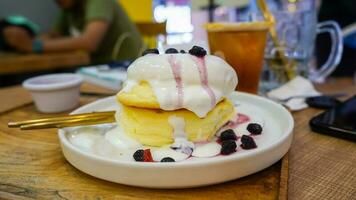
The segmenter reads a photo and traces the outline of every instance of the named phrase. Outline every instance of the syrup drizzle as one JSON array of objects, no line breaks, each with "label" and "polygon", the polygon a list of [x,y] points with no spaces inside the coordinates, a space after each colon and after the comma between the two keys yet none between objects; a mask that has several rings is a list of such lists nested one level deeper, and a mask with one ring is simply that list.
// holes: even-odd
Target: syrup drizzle
[{"label": "syrup drizzle", "polygon": [[234,118],[229,121],[224,127],[226,127],[228,129],[233,129],[235,128],[239,125],[246,122],[250,121],[250,119],[247,115],[238,113],[239,114],[236,114]]},{"label": "syrup drizzle", "polygon": [[176,84],[177,91],[178,97],[178,108],[182,108],[183,106],[183,99],[184,95],[183,86],[181,75],[181,70],[182,68],[180,62],[179,63],[173,55],[172,55],[168,57],[168,61],[171,67],[174,77]]},{"label": "syrup drizzle", "polygon": [[206,69],[205,61],[204,57],[199,58],[201,57],[192,56],[193,59],[197,65],[201,81],[202,86],[206,92],[207,92],[211,99],[211,107],[214,107],[216,104],[216,99],[215,94],[211,88],[209,87],[208,80],[207,67]]}]

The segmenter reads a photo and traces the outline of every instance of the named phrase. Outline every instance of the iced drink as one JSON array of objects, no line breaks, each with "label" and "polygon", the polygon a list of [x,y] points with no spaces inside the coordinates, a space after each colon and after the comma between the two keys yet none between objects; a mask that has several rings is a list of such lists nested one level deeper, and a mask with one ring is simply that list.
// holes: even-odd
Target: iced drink
[{"label": "iced drink", "polygon": [[264,53],[266,42],[268,29],[270,24],[266,22],[247,22],[245,23],[211,23],[206,25],[206,26],[211,54],[214,54],[224,58],[235,70],[237,72],[239,79],[239,83],[236,90],[252,93],[257,93],[260,76],[262,68]]}]

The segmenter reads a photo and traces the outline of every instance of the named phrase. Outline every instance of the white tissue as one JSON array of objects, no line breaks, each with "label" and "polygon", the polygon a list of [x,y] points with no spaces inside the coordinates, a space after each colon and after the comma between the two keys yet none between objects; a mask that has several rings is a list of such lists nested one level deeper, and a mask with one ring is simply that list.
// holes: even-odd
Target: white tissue
[{"label": "white tissue", "polygon": [[[314,87],[310,80],[307,79],[300,76],[298,76],[293,79],[284,85],[278,88],[271,91],[267,94],[268,97],[272,99],[281,100],[286,99],[290,97],[301,96],[316,96],[321,95]],[[305,102],[305,98],[293,98],[283,103],[286,106],[291,110],[294,111],[301,110],[307,108],[308,106]]]}]

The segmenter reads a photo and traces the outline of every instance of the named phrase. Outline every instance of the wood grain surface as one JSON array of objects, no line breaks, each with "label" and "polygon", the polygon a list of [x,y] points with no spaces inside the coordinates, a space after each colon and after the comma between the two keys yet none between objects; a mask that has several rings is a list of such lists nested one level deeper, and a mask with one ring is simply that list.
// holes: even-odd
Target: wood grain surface
[{"label": "wood grain surface", "polygon": [[[294,140],[289,155],[289,182],[288,178],[288,159],[282,164],[280,162],[258,173],[233,181],[216,185],[191,189],[169,190],[148,189],[126,186],[97,179],[81,172],[70,165],[64,158],[61,152],[55,130],[38,130],[22,132],[16,129],[7,128],[6,123],[11,120],[22,120],[30,118],[46,117],[50,116],[36,112],[34,105],[30,104],[0,114],[0,199],[279,199],[285,199],[287,193],[289,199],[355,199],[356,193],[356,144],[351,142],[311,132],[308,126],[308,120],[322,110],[308,109],[293,114],[295,119]],[[356,88],[349,79],[330,80],[329,84],[318,86],[320,90],[330,93],[344,91],[350,95],[356,93]],[[93,96],[86,96],[81,99],[81,106],[98,98]],[[289,187],[279,187],[282,183],[288,183]],[[286,170],[280,172],[281,168]]]},{"label": "wood grain surface", "polygon": [[20,54],[0,53],[0,75],[7,74],[16,74],[28,72],[33,72],[40,71],[57,69],[62,68],[68,68],[81,65],[85,65],[90,63],[90,59],[88,53],[83,52],[79,51],[73,52],[50,53],[42,54]]},{"label": "wood grain surface", "polygon": [[[306,199],[317,200],[324,200],[328,199],[333,200],[356,200],[356,143],[313,132],[310,129],[308,123],[310,119],[323,111],[323,110],[309,108],[292,114],[295,120],[294,139],[290,150],[289,167],[289,199],[302,200]],[[341,79],[330,79],[327,83],[315,86],[317,89],[325,93],[330,94],[344,92],[349,95],[343,99],[348,98],[356,94],[356,84],[350,79],[345,78]]]},{"label": "wood grain surface", "polygon": [[2,113],[15,108],[20,107],[24,105],[29,104],[32,102],[32,99],[29,92],[22,88],[22,86],[11,86],[13,87],[9,87],[2,89],[1,90],[1,94],[3,94],[4,95],[0,96],[0,113]]}]

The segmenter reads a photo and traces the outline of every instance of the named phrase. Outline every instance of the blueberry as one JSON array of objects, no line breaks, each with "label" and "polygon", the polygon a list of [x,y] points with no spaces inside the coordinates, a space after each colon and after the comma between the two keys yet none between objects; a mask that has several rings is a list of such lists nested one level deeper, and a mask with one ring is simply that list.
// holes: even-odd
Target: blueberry
[{"label": "blueberry", "polygon": [[197,46],[193,46],[189,51],[189,54],[199,57],[204,57],[207,53],[205,49],[201,47]]},{"label": "blueberry", "polygon": [[221,133],[219,139],[220,137],[220,141],[233,140],[237,140],[237,138],[234,131],[231,129],[227,129],[229,130],[226,130]]},{"label": "blueberry", "polygon": [[183,154],[191,155],[193,151],[193,148],[189,147],[185,147],[181,149],[180,152],[185,153]]},{"label": "blueberry", "polygon": [[223,141],[221,145],[222,145],[221,150],[221,152],[219,152],[223,155],[228,155],[236,151],[237,146],[234,140],[225,140],[227,141]]},{"label": "blueberry", "polygon": [[179,139],[177,138],[174,143],[170,146],[170,148],[178,152],[185,153],[183,154],[191,155],[193,151],[194,147],[194,143],[186,140],[184,138],[183,141],[180,137]]},{"label": "blueberry", "polygon": [[175,146],[171,146],[171,150],[172,149],[178,152],[185,153],[183,154],[191,155],[193,151],[193,148],[188,146],[178,146],[180,147]]},{"label": "blueberry", "polygon": [[169,157],[165,157],[160,161],[163,162],[175,162],[175,160],[173,158]]},{"label": "blueberry", "polygon": [[180,54],[181,53],[183,54],[187,52],[184,50],[180,50]]},{"label": "blueberry", "polygon": [[144,150],[142,149],[140,149],[136,151],[133,155],[134,160],[139,162],[143,162],[144,160]]},{"label": "blueberry", "polygon": [[251,136],[245,135],[244,134],[241,138],[241,144],[242,142],[241,147],[243,149],[247,149],[245,150],[256,148],[257,146],[254,140]]},{"label": "blueberry", "polygon": [[147,54],[159,54],[159,53],[158,49],[154,48],[152,49],[147,49],[142,53],[142,57],[143,56]]},{"label": "blueberry", "polygon": [[249,125],[248,123],[247,129],[250,133],[254,135],[258,135],[262,133],[262,126],[256,123],[250,123]]},{"label": "blueberry", "polygon": [[178,53],[178,50],[174,48],[169,48],[164,52],[167,54],[174,54]]}]

